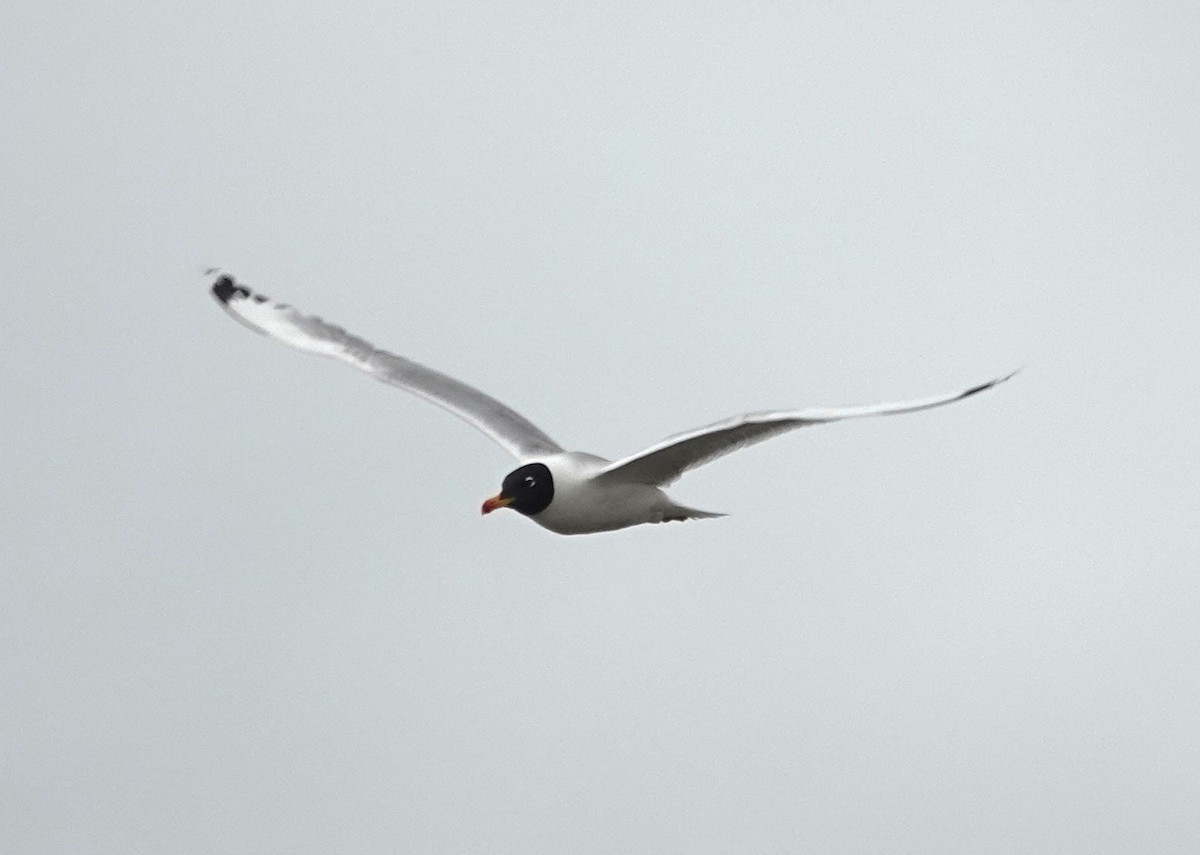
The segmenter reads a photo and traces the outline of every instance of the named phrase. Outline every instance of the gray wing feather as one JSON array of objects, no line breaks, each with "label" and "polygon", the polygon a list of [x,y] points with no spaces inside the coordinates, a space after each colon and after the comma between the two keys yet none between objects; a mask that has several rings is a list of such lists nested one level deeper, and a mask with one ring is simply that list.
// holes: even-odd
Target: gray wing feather
[{"label": "gray wing feather", "polygon": [[455,414],[489,436],[518,459],[559,452],[562,448],[525,418],[497,400],[464,383],[413,361],[381,349],[341,328],[255,293],[226,276],[220,276],[211,289],[214,297],[231,316],[254,331],[303,351],[337,359],[364,371],[379,380],[423,398]]},{"label": "gray wing feather", "polygon": [[845,408],[749,413],[673,436],[641,452],[608,465],[598,477],[605,480],[649,484],[664,486],[679,478],[685,472],[737,450],[797,428],[846,419],[907,413],[943,406],[966,398],[991,388],[1013,376],[1015,372],[957,393],[904,402]]}]

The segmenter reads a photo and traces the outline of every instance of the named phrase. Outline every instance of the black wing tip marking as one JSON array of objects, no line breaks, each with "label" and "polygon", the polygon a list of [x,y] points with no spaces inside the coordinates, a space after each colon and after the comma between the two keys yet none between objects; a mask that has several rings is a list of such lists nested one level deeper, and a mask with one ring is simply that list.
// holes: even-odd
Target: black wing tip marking
[{"label": "black wing tip marking", "polygon": [[976,386],[969,389],[960,394],[958,399],[960,400],[990,389],[1010,379],[1020,372],[1024,366],[1015,370],[1007,374]]},{"label": "black wing tip marking", "polygon": [[993,380],[968,389],[960,394],[960,398],[966,398],[992,388],[999,381]]},{"label": "black wing tip marking", "polygon": [[211,292],[215,298],[223,304],[227,304],[234,300],[251,299],[255,302],[260,304],[268,302],[269,298],[263,295],[255,293],[244,286],[238,284],[234,278],[223,273],[212,286]]},{"label": "black wing tip marking", "polygon": [[251,292],[246,288],[237,284],[231,276],[221,275],[212,286],[211,291],[214,297],[224,305],[235,299],[243,299],[251,296]]}]

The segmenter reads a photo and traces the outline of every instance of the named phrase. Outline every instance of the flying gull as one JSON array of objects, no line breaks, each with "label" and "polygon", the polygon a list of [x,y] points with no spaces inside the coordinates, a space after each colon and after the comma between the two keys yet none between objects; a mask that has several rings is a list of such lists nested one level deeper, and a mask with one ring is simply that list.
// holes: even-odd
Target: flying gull
[{"label": "flying gull", "polygon": [[1009,379],[1015,372],[956,393],[903,402],[854,407],[748,413],[673,436],[623,459],[611,461],[592,454],[565,450],[530,421],[497,400],[464,383],[408,359],[380,349],[334,325],[253,291],[221,273],[211,288],[213,296],[233,318],[262,335],[307,352],[339,359],[383,381],[434,403],[470,423],[508,451],[520,464],[503,479],[500,492],[482,503],[484,515],[501,508],[513,509],[549,530],[560,534],[583,534],[614,530],[641,524],[725,516],[676,504],[662,489],[688,471],[734,451],[797,428],[846,419],[907,413],[938,407],[968,398]]}]

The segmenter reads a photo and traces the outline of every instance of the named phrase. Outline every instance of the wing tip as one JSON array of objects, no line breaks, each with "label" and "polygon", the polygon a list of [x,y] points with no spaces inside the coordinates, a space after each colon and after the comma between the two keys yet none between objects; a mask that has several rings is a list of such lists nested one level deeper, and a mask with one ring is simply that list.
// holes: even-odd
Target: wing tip
[{"label": "wing tip", "polygon": [[211,293],[220,303],[227,305],[232,299],[244,299],[251,296],[250,290],[238,284],[234,278],[225,274],[221,274],[211,287]]},{"label": "wing tip", "polygon": [[[248,299],[260,304],[269,302],[269,298],[250,289],[240,284],[231,276],[227,274],[221,274],[211,287],[211,293],[222,305],[227,306],[232,302]],[[286,306],[279,306],[279,308],[286,308]]]},{"label": "wing tip", "polygon": [[1025,366],[1021,366],[1007,374],[993,379],[968,389],[959,396],[960,399],[968,397],[987,390],[1007,381],[1022,371]]}]

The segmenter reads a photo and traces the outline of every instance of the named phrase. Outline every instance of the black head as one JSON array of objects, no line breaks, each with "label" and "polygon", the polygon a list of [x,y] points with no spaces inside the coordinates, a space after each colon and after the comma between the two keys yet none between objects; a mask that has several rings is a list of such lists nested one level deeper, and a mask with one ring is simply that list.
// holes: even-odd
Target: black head
[{"label": "black head", "polygon": [[548,467],[541,463],[531,463],[522,466],[508,474],[502,483],[502,489],[499,495],[487,501],[483,507],[483,512],[487,513],[498,508],[507,506],[527,516],[535,515],[546,509],[552,501],[554,493],[554,485],[552,476]]}]

